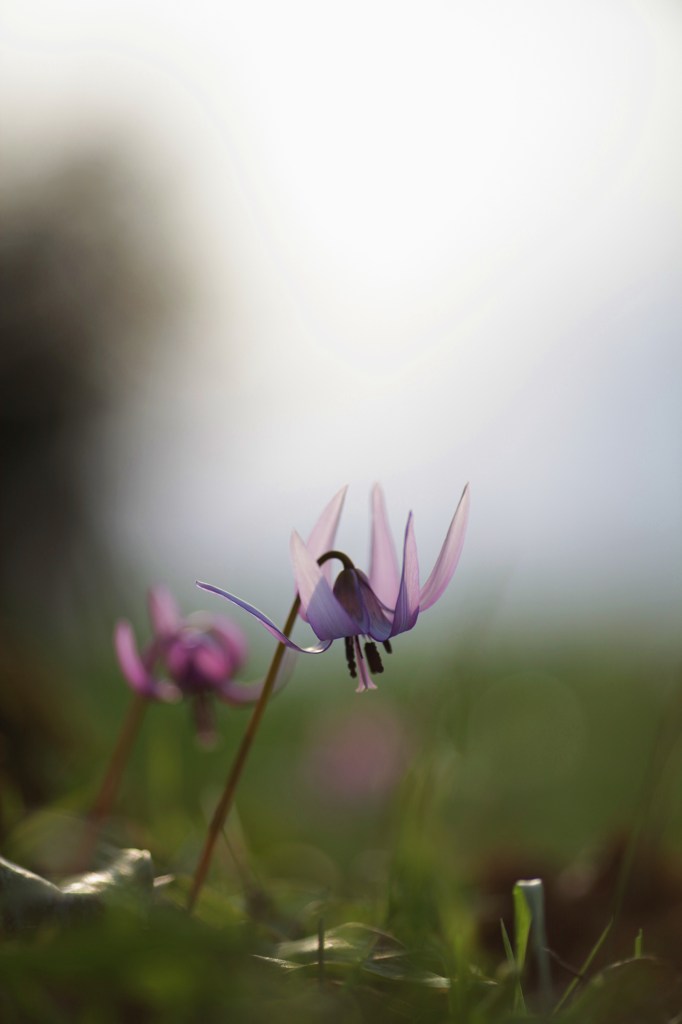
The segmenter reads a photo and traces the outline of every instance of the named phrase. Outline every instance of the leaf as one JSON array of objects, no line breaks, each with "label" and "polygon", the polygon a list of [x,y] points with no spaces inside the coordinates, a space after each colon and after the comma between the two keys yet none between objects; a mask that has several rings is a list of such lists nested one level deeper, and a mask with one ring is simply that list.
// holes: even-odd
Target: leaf
[{"label": "leaf", "polygon": [[[409,984],[441,991],[448,991],[450,987],[449,979],[415,965],[410,959],[408,952],[402,944],[387,932],[360,923],[347,923],[326,931],[324,935],[325,972],[334,977],[342,977],[350,971],[357,971],[388,982]],[[289,971],[303,968],[309,970],[316,969],[319,955],[319,935],[312,935],[304,938],[279,944],[274,957],[258,957]],[[486,989],[494,983],[484,982]]]},{"label": "leaf", "polygon": [[[324,936],[324,950],[332,953],[337,957],[356,963],[363,961],[371,955],[372,959],[383,959],[393,956],[405,955],[405,948],[390,934],[360,923],[349,922],[325,931]],[[277,957],[287,961],[297,958],[310,962],[317,962],[320,937],[316,934],[300,939],[281,943],[277,948]]]},{"label": "leaf", "polygon": [[[525,1012],[525,1003],[521,981],[518,954],[515,955],[504,921],[500,919],[502,938],[508,963],[512,973],[514,985],[513,1007],[515,1011],[521,1012]],[[516,906],[517,895],[515,886],[514,893],[514,902]],[[524,945],[523,954],[525,959],[525,947]],[[520,897],[523,899],[523,892]]]},{"label": "leaf", "polygon": [[0,857],[0,931],[13,934],[45,924],[69,924],[92,917],[109,905],[123,904],[138,911],[149,904],[153,890],[153,867],[150,854],[146,851],[130,849],[119,851],[103,869],[76,877],[59,886]]},{"label": "leaf", "polygon": [[516,963],[512,946],[503,918],[500,918],[501,934],[506,956],[510,969],[515,972],[516,970]]}]

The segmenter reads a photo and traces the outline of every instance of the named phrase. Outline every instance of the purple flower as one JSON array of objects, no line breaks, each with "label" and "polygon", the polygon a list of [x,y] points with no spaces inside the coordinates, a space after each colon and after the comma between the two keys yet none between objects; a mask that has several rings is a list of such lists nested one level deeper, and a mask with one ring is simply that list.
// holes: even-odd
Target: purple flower
[{"label": "purple flower", "polygon": [[200,587],[223,596],[255,616],[277,639],[288,647],[304,653],[322,653],[336,639],[344,639],[348,665],[353,679],[359,675],[358,691],[375,688],[371,675],[384,671],[377,643],[381,643],[387,653],[391,653],[391,638],[414,627],[420,613],[435,603],[443,593],[452,577],[462,550],[469,508],[469,489],[465,487],[434,567],[424,585],[420,587],[417,554],[412,512],[408,517],[404,538],[402,566],[399,570],[395,546],[389,529],[383,494],[378,484],[372,491],[372,530],[369,575],[356,568],[345,554],[333,552],[343,567],[333,583],[318,560],[331,547],[341,507],[339,503],[334,526],[330,531],[330,510],[340,495],[327,507],[307,544],[294,531],[291,542],[291,553],[296,583],[301,602],[301,614],[310,624],[320,643],[312,647],[301,647],[282,633],[271,619],[252,605],[214,586],[199,582]]},{"label": "purple flower", "polygon": [[200,612],[183,619],[171,594],[165,587],[157,586],[150,589],[148,600],[153,633],[151,641],[140,655],[131,624],[121,620],[115,628],[114,643],[120,666],[124,676],[133,690],[149,700],[176,701],[183,697],[192,698],[198,735],[202,741],[210,743],[214,737],[213,716],[209,698],[211,694],[231,705],[250,703],[258,697],[260,687],[245,687],[235,682],[234,676],[246,660],[247,646],[243,631],[228,619]]}]

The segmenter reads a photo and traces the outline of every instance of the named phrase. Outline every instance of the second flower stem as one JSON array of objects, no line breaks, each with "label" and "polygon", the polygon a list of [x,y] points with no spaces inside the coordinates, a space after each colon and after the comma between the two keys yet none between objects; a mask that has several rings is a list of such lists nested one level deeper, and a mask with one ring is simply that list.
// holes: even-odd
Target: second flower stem
[{"label": "second flower stem", "polygon": [[110,814],[116,799],[123,775],[149,703],[147,698],[139,694],[135,694],[122,724],[105,776],[87,817],[85,829],[74,867],[74,871],[86,870],[90,864],[102,823]]},{"label": "second flower stem", "polygon": [[109,814],[116,798],[125,767],[128,761],[149,703],[149,699],[139,694],[135,694],[130,705],[119,734],[106,775],[91,809],[90,816],[93,821],[98,822],[106,818]]}]

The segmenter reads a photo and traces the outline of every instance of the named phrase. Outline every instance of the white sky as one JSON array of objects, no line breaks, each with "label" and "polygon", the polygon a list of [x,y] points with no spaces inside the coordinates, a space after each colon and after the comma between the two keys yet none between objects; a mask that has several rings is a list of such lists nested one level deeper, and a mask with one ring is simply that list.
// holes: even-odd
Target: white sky
[{"label": "white sky", "polygon": [[290,587],[287,547],[291,526],[306,532],[321,507],[343,482],[352,484],[342,541],[361,562],[367,545],[367,495],[373,479],[383,480],[397,532],[412,506],[428,573],[465,480],[472,485],[472,519],[453,611],[485,580],[505,580],[508,606],[626,610],[673,622],[682,594],[682,418],[680,411],[682,296],[682,10],[674,0],[449,0],[445,2],[197,2],[5,0],[0,18],[0,93],[8,165],[20,169],[30,153],[48,161],[80,139],[128,138],[155,179],[200,297],[157,364],[132,375],[126,419],[114,427],[120,448],[112,493],[113,527],[158,577],[193,580],[196,575],[229,586],[273,612],[269,588],[252,571],[269,561],[274,595]]}]

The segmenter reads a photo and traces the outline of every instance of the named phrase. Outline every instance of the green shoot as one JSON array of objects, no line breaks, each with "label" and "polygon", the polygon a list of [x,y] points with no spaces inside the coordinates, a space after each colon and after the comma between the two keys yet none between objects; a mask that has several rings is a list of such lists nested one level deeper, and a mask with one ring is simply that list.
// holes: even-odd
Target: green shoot
[{"label": "green shoot", "polygon": [[582,965],[576,977],[572,979],[553,1011],[553,1014],[557,1014],[569,999],[579,982],[586,974],[595,958],[601,949],[613,925],[613,918],[608,923]]},{"label": "green shoot", "polygon": [[514,995],[513,1008],[515,1012],[525,1012],[526,1008],[523,993],[520,976],[520,972],[517,959],[515,955],[504,921],[500,919],[502,938],[507,960],[514,976]]},{"label": "green shoot", "polygon": [[544,891],[542,879],[520,880],[514,887],[515,925],[517,953],[523,967],[529,935],[532,926],[531,940],[538,968],[540,990],[544,1006],[548,1007],[551,1000],[551,983],[545,921],[544,898]]}]

